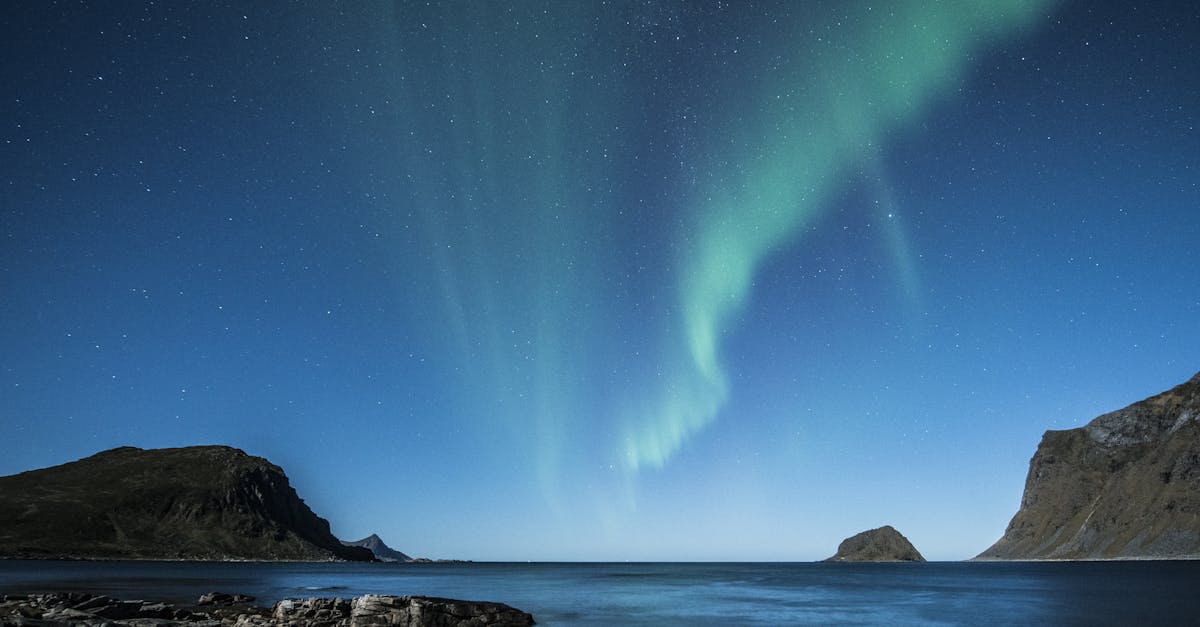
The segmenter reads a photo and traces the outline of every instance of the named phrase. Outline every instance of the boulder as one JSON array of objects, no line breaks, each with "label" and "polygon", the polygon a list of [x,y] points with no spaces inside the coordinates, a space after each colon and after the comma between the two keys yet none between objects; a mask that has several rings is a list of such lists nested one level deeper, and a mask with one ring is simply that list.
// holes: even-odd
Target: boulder
[{"label": "boulder", "polygon": [[320,626],[405,625],[415,627],[470,627],[487,625],[498,626],[521,626],[534,624],[532,616],[502,603],[461,601],[440,598],[417,596],[365,595],[351,600],[337,599],[288,599],[277,602],[272,611],[272,619],[282,624]]},{"label": "boulder", "polygon": [[208,605],[229,605],[254,602],[255,597],[249,595],[239,594],[231,594],[219,592],[212,592],[202,595],[198,600],[197,605],[201,606]]}]

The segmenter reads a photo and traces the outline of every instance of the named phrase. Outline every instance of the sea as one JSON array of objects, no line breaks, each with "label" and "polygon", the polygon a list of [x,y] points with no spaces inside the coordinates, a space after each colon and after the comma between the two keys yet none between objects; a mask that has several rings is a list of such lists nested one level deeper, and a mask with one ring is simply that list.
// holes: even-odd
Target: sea
[{"label": "sea", "polygon": [[220,563],[125,561],[34,561],[0,560],[0,593],[87,591],[122,598],[194,603],[199,595],[214,591],[251,594],[264,606],[284,597],[349,597],[365,594],[424,595],[483,601],[500,601],[533,614],[538,625],[1077,625],[1200,625],[1200,561],[1176,561],[848,564],[820,563],[468,563],[464,564],[332,563]]}]

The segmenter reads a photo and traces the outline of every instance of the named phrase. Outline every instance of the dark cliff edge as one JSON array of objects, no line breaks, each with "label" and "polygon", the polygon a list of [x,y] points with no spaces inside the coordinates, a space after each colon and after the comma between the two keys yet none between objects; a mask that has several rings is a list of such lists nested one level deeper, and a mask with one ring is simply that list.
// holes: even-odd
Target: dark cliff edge
[{"label": "dark cliff edge", "polygon": [[888,524],[879,528],[865,531],[845,539],[839,544],[836,554],[823,561],[830,562],[922,562],[926,561],[906,537]]},{"label": "dark cliff edge", "polygon": [[314,514],[293,489],[282,469],[266,460],[227,446],[197,446],[181,448],[145,450],[131,447],[112,449],[71,463],[0,478],[0,556],[14,558],[141,559],[222,560],[372,561],[374,557],[368,549],[344,546],[330,531],[328,522]]},{"label": "dark cliff edge", "polygon": [[1079,429],[1046,432],[1030,463],[1021,505],[1001,539],[974,559],[978,560],[1101,559],[1200,559],[1200,373],[1191,380],[1163,393],[1098,417]]}]

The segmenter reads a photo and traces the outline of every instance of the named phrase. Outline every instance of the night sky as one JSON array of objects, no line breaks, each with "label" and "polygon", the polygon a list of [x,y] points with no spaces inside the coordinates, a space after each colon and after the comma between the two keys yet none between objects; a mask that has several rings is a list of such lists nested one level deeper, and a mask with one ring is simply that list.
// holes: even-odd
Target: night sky
[{"label": "night sky", "polygon": [[482,560],[812,560],[830,556],[844,536],[892,523],[930,559],[967,559],[997,540],[1019,504],[1028,462],[1044,430],[1069,428],[1184,381],[1200,370],[1200,15],[1194,2],[699,2],[245,3],[37,2],[0,7],[0,475],[67,462],[115,446],[233,445],[282,465],[301,495],[346,540],[374,533],[409,554]]}]

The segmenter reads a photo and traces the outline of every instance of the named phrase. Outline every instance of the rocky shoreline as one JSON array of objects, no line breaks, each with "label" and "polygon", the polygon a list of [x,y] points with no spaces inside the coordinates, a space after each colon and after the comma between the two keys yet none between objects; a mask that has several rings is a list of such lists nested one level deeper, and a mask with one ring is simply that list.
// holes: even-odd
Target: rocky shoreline
[{"label": "rocky shoreline", "polygon": [[269,608],[253,605],[254,597],[214,592],[201,596],[194,606],[177,606],[169,603],[138,600],[121,600],[106,596],[86,593],[59,593],[16,595],[0,595],[0,626],[56,626],[60,625],[103,626],[125,625],[143,627],[186,625],[210,627],[237,626],[349,627],[373,625],[401,625],[411,627],[515,627],[535,624],[532,615],[502,603],[466,601],[420,596],[365,595],[353,598],[320,598],[282,599]]}]

